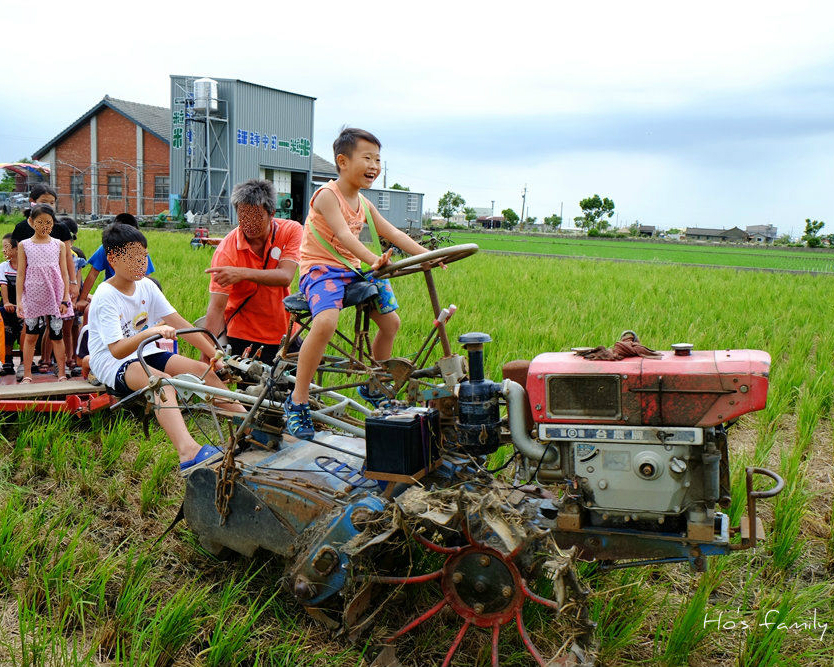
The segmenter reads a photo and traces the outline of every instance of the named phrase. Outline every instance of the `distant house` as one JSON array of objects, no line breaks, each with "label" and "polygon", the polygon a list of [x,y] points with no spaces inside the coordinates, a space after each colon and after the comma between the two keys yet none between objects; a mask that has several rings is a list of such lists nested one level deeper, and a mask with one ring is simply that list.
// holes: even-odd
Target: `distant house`
[{"label": "distant house", "polygon": [[156,214],[168,208],[169,174],[169,146],[171,130],[170,109],[116,99],[106,96],[99,102],[34,153],[33,157],[49,163],[51,167],[50,183],[59,193],[58,205],[61,213],[106,215],[129,211],[139,214]]},{"label": "distant house", "polygon": [[722,229],[700,228],[688,227],[685,232],[687,240],[718,242],[744,242],[748,240],[748,233],[737,227],[729,229]]},{"label": "distant house", "polygon": [[778,236],[777,228],[773,225],[754,225],[750,226],[747,226],[746,231],[750,238],[750,241],[761,244],[772,244]]},{"label": "distant house", "polygon": [[480,226],[486,229],[496,229],[501,228],[505,220],[504,216],[479,216],[473,226]]},{"label": "distant house", "polygon": [[638,235],[642,237],[653,237],[657,235],[657,231],[655,226],[643,225],[638,226]]}]

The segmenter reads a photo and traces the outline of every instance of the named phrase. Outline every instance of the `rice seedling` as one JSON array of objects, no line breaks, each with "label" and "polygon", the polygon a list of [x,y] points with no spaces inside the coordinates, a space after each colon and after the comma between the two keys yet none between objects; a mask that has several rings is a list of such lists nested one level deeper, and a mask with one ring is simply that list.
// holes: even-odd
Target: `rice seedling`
[{"label": "rice seedling", "polygon": [[658,635],[659,645],[663,647],[663,663],[671,666],[687,664],[690,653],[705,639],[709,632],[705,622],[707,603],[714,590],[719,586],[724,565],[714,564],[713,568],[702,575],[695,589],[675,615],[670,628],[660,626]]},{"label": "rice seedling", "polygon": [[251,653],[251,644],[256,643],[263,630],[258,630],[259,620],[262,614],[268,610],[277,591],[269,598],[262,600],[260,598],[250,599],[247,590],[255,577],[255,573],[239,580],[231,579],[223,586],[215,603],[217,607],[214,613],[215,626],[208,641],[208,648],[202,651],[206,664],[212,667],[219,667],[241,663],[244,657]]},{"label": "rice seedling", "polygon": [[175,451],[169,445],[163,452],[157,452],[158,459],[153,463],[150,473],[141,483],[140,512],[143,516],[164,506],[167,500],[167,495],[165,491],[171,469],[178,464],[178,458]]}]

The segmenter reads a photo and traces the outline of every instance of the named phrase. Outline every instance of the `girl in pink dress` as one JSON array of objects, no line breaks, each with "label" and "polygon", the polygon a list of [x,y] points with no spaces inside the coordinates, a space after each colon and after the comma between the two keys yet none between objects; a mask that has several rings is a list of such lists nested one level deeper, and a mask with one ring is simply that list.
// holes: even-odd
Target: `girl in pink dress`
[{"label": "girl in pink dress", "polygon": [[39,335],[47,331],[53,346],[53,351],[58,367],[58,381],[66,381],[65,368],[66,356],[62,333],[62,317],[73,315],[69,294],[69,283],[66,265],[66,247],[64,243],[51,237],[50,233],[56,221],[52,208],[47,205],[35,205],[31,211],[29,220],[34,230],[34,236],[19,243],[18,250],[17,308],[19,317],[24,320],[23,355],[23,366],[25,374],[20,382],[25,383],[32,382],[30,372],[36,342]]}]

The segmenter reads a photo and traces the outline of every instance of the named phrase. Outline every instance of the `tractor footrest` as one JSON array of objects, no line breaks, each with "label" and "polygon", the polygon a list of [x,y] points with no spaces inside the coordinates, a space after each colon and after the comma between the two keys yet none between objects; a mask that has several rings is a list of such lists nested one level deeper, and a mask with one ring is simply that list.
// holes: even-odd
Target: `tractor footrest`
[{"label": "tractor footrest", "polygon": [[[743,515],[741,518],[739,527],[742,540],[746,540],[750,538],[749,517]],[[757,515],[756,520],[756,535],[757,541],[763,541],[765,538],[765,529],[761,520]]]},{"label": "tractor footrest", "polygon": [[375,482],[373,482],[364,476],[361,471],[348,465],[332,457],[326,456],[318,456],[315,461],[318,466],[323,470],[338,478],[347,484],[357,487],[362,487],[375,486]]}]

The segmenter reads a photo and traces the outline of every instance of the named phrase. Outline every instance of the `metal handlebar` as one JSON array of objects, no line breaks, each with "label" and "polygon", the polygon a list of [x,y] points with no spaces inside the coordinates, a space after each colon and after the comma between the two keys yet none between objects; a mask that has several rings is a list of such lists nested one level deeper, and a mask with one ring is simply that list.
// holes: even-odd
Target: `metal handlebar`
[{"label": "metal handlebar", "polygon": [[[755,547],[757,540],[757,519],[756,500],[760,498],[770,498],[779,494],[784,489],[784,479],[776,473],[766,468],[752,467],[745,468],[746,476],[747,517],[749,537],[740,543],[731,545],[730,550],[740,550]],[[769,489],[757,491],[753,487],[753,479],[756,474],[767,476],[777,483]]]},{"label": "metal handlebar", "polygon": [[[755,467],[747,467],[746,471],[748,492],[749,496],[755,499],[762,498],[768,498],[776,496],[783,490],[785,482],[781,476],[774,472],[768,469]],[[755,474],[763,475],[771,478],[776,482],[775,486],[767,490],[757,491],[752,491],[752,479]]]},{"label": "metal handlebar", "polygon": [[[137,358],[146,374],[150,377],[152,373],[144,359],[143,353],[144,347],[150,343],[154,342],[163,338],[160,334],[154,334],[142,341],[137,349]],[[216,348],[222,351],[222,347],[216,336],[211,332],[204,328],[198,327],[180,329],[175,332],[177,337],[185,334],[196,333],[202,333],[208,335],[214,343]]]}]

